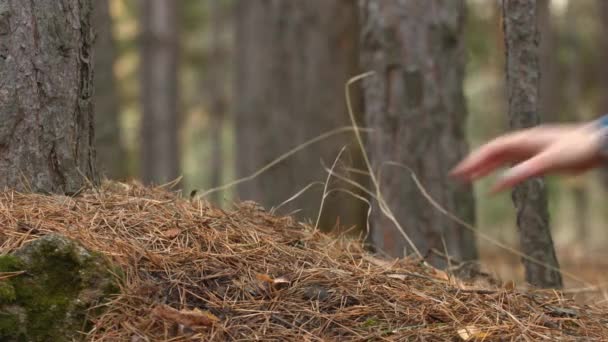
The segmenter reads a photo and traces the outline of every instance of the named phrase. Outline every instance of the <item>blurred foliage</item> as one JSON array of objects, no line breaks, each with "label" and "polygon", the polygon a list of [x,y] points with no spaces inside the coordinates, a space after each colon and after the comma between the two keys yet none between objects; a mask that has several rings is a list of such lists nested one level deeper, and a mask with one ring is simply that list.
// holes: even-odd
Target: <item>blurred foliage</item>
[{"label": "blurred foliage", "polygon": [[[605,32],[599,15],[598,0],[552,0],[551,5],[552,20],[557,38],[555,50],[551,52],[557,64],[556,70],[555,99],[560,102],[555,108],[560,108],[558,118],[564,122],[596,117],[602,93],[608,91],[600,86],[600,77],[604,77],[600,38]],[[467,44],[467,63],[465,89],[469,111],[468,132],[472,148],[508,129],[504,88],[504,48],[502,39],[499,0],[466,0],[469,7],[465,37]],[[217,67],[209,64],[209,47],[212,42],[209,25],[208,0],[182,0],[180,4],[181,43],[180,60],[180,102],[184,184],[185,194],[194,188],[208,188],[208,163],[210,150],[207,129],[209,111],[206,105],[202,81],[208,68]],[[119,56],[114,67],[124,106],[121,113],[124,138],[131,161],[129,169],[133,177],[137,176],[139,119],[141,110],[139,103],[138,52],[138,0],[111,0],[114,30],[118,43]],[[570,190],[574,186],[584,186],[592,204],[590,219],[593,227],[594,242],[601,244],[606,242],[604,204],[604,189],[594,175],[572,180],[565,180],[549,176],[547,183],[551,197],[550,207],[558,242],[565,243],[576,237],[576,223]],[[515,242],[515,212],[508,193],[489,198],[486,193],[492,181],[492,177],[476,185],[478,212],[478,227],[508,242]],[[222,0],[221,47],[230,66],[233,47],[234,27],[230,13],[233,2],[246,0]],[[234,178],[232,163],[234,145],[230,117],[224,120],[225,182]],[[567,96],[568,86],[567,76],[574,65],[581,70],[580,97],[574,101]],[[231,74],[228,69],[222,80],[230,97]]]}]

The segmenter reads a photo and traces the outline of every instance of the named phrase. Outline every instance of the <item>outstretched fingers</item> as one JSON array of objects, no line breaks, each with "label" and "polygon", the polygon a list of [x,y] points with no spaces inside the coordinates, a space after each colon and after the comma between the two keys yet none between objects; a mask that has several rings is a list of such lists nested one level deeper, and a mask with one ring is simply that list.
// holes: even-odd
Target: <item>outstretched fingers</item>
[{"label": "outstretched fingers", "polygon": [[514,166],[506,171],[492,189],[491,193],[496,193],[512,187],[526,180],[552,171],[557,167],[555,151],[551,150],[548,150],[533,157]]},{"label": "outstretched fingers", "polygon": [[537,144],[532,144],[527,142],[524,135],[519,134],[512,134],[497,138],[472,153],[464,160],[452,170],[452,175],[459,178],[470,181],[482,177],[495,170],[504,164],[524,159],[530,156],[538,150]]}]

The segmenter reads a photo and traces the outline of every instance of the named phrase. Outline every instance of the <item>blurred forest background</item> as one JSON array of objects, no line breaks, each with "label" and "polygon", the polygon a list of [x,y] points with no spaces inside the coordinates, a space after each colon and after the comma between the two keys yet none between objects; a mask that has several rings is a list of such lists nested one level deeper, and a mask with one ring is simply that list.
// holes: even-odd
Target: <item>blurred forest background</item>
[{"label": "blurred forest background", "polygon": [[[336,56],[323,56],[313,35],[278,18],[274,24],[291,33],[277,39],[270,28],[254,31],[255,24],[263,27],[267,8],[252,9],[249,0],[198,0],[164,1],[109,0],[95,2],[95,23],[98,33],[96,44],[96,130],[99,165],[108,178],[141,179],[148,183],[162,183],[183,174],[179,186],[186,195],[196,188],[200,193],[252,173],[294,147],[325,132],[349,124],[344,107],[343,79],[339,79],[335,92],[314,92],[304,87],[322,87],[332,81],[330,74],[353,76],[366,70],[344,62],[349,54],[357,53],[355,44],[336,39]],[[589,120],[608,111],[608,35],[604,24],[608,19],[608,2],[601,0],[539,0],[538,24],[541,34],[540,57],[542,74],[540,110],[544,123]],[[504,45],[499,1],[468,0],[464,37],[466,45],[465,94],[468,111],[467,134],[472,147],[508,130],[505,89]],[[550,212],[556,246],[562,266],[584,274],[588,259],[594,259],[594,267],[602,266],[602,258],[595,258],[608,243],[607,176],[599,171],[573,178],[548,178]],[[284,163],[270,170],[267,177],[252,181],[243,192],[255,200],[256,186],[268,193],[275,206],[315,181],[322,182],[338,153],[325,154],[319,145],[341,143],[327,140],[300,152],[292,157],[305,182],[299,183],[279,172]],[[486,194],[491,177],[475,185],[477,221],[476,226],[482,231],[507,244],[517,246],[515,212],[509,193],[490,198]],[[294,90],[299,96],[281,100],[283,109],[294,114],[286,119],[293,127],[292,131],[283,129],[279,121],[268,119],[254,123],[243,121],[242,113],[253,107],[265,110],[264,98],[274,97],[269,84]],[[344,11],[344,1],[328,1],[327,15],[313,22],[317,30],[327,29],[328,25],[337,25],[338,35],[356,25],[357,10]],[[332,68],[311,68],[299,74],[291,74],[280,67],[266,67],[264,51],[279,49],[278,58],[294,65],[316,54],[335,63]],[[507,257],[508,253],[486,242],[478,244],[481,254],[494,265],[494,271],[506,275],[519,267],[518,257]],[[239,197],[233,187],[211,195],[210,199],[227,208]],[[251,144],[238,143],[236,128],[251,125],[247,134],[259,133],[264,136]],[[320,186],[301,194],[318,209],[323,190]],[[317,213],[302,207],[304,217],[315,223]],[[258,70],[243,70],[243,61],[259,66]],[[260,89],[243,96],[245,86]],[[306,120],[320,124],[321,128],[308,128]],[[311,11],[305,8],[299,12],[304,21]],[[285,207],[280,213],[288,213],[298,207]],[[593,268],[588,271],[588,277],[599,276]],[[357,155],[350,155],[351,162],[356,163]],[[339,223],[349,226],[348,217]]]}]

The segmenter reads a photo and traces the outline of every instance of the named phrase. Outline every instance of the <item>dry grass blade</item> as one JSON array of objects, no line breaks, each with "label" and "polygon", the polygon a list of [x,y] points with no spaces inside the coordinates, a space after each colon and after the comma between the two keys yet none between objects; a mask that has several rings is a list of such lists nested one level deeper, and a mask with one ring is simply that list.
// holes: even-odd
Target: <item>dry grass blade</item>
[{"label": "dry grass blade", "polygon": [[388,204],[387,204],[381,191],[379,183],[375,175],[361,136],[359,127],[356,121],[353,109],[350,89],[352,85],[368,77],[374,76],[375,72],[368,72],[352,78],[345,84],[345,93],[349,117],[352,126],[354,130],[356,139],[365,163],[365,165],[369,172],[370,177],[375,193],[375,198],[377,201],[381,211],[394,225],[418,257],[422,259],[422,254],[405,231],[401,224],[397,220]]},{"label": "dry grass blade", "polygon": [[[318,230],[320,220],[321,220],[322,215],[326,198],[328,194],[328,190],[332,173],[333,172],[329,172],[326,180],[324,184],[324,187],[320,204],[316,221],[314,228]],[[342,147],[334,161],[330,170],[334,170],[335,169],[337,164],[346,148],[346,146]]]},{"label": "dry grass blade", "polygon": [[352,127],[348,126],[335,129],[313,138],[297,146],[265,165],[250,175],[233,181],[216,188],[210,189],[196,196],[203,198],[215,192],[226,190],[238,185],[252,180],[283,161],[314,144],[318,143],[336,135],[354,131],[360,134],[359,132],[368,132],[372,130],[359,127]]}]

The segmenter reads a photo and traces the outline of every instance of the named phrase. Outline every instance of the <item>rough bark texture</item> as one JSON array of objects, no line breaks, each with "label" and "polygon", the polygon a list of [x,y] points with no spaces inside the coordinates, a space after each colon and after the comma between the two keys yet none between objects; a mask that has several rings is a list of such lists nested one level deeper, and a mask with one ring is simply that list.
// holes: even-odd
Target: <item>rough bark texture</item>
[{"label": "rough bark texture", "polygon": [[[379,173],[381,191],[396,217],[422,254],[429,255],[430,262],[440,267],[446,266],[444,258],[433,252],[445,253],[444,242],[449,256],[461,260],[477,259],[477,253],[474,235],[450,220],[430,205],[417,188],[407,170],[385,164],[390,161],[404,164],[412,169],[433,198],[448,210],[468,222],[475,222],[474,201],[471,186],[448,181],[449,170],[469,151],[465,136],[466,105],[463,94],[464,50],[463,29],[465,14],[465,2],[452,0],[406,1],[362,0],[360,4],[362,23],[362,60],[365,70],[374,70],[377,74],[364,82],[364,99],[367,126],[376,130],[369,136],[368,150],[375,172]],[[376,209],[373,215],[372,241],[377,248],[393,256],[413,253],[393,224]]]},{"label": "rough bark texture", "polygon": [[[537,2],[533,0],[503,0],[503,16],[506,50],[506,69],[508,108],[511,128],[515,130],[538,125],[540,121],[538,113],[539,99],[539,84],[540,78],[537,21]],[[559,267],[554,248],[550,228],[546,189],[542,178],[537,178],[525,182],[514,189],[513,194],[513,201],[517,211],[517,223],[519,231],[521,248],[522,252],[531,257],[555,268]],[[562,288],[561,274],[557,271],[526,259],[522,259],[525,269],[526,280],[534,286],[546,288]]]},{"label": "rough bark texture", "polygon": [[93,37],[90,24],[91,2],[86,0],[40,1],[4,0],[0,2],[0,188],[6,187],[35,192],[75,193],[87,182],[85,177],[95,182],[93,136],[92,84],[91,45]]},{"label": "rough bark texture", "polygon": [[143,116],[141,125],[142,129],[142,140],[140,148],[141,156],[140,173],[145,184],[160,184],[174,180],[179,176],[180,168],[180,163],[178,141],[178,113],[177,90],[178,85],[177,64],[179,41],[177,26],[177,1],[171,0],[146,0],[141,2],[143,16],[142,21],[143,28],[142,45],[142,96]]},{"label": "rough bark texture", "polygon": [[[344,98],[344,86],[348,79],[358,73],[358,59],[357,8],[355,0],[318,0],[296,1],[272,0],[237,1],[236,109],[237,172],[239,176],[247,176],[294,147],[323,133],[349,124]],[[239,198],[255,200],[268,207],[280,204],[312,182],[325,180],[327,175],[321,164],[321,159],[329,168],[343,146],[351,145],[342,157],[343,164],[359,167],[360,154],[354,143],[352,132],[347,132],[309,147],[239,188]],[[338,221],[347,227],[353,225],[364,226],[366,208],[361,202],[346,194],[333,191],[326,201],[321,227],[330,228]],[[281,211],[286,212],[299,209],[299,218],[316,219],[322,194],[322,186],[317,186],[304,193]],[[332,182],[331,188],[350,188],[345,184]]]},{"label": "rough bark texture", "polygon": [[109,10],[109,0],[95,0],[93,4],[93,25],[96,35],[94,46],[95,65],[95,79],[94,83],[95,89],[94,101],[95,113],[95,145],[97,157],[97,169],[100,174],[112,179],[124,179],[127,175],[127,168],[126,153],[121,141],[119,115],[119,97],[117,93],[113,69],[116,55],[115,41],[112,31],[112,20]]}]

